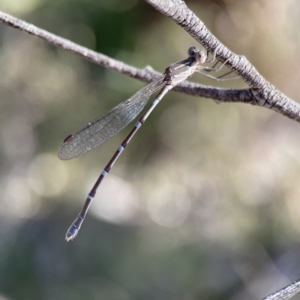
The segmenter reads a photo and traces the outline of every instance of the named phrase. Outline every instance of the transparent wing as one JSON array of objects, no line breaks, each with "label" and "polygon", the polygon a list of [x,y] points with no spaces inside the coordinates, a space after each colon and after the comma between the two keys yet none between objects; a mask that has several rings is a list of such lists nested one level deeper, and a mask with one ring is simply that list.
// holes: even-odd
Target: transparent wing
[{"label": "transparent wing", "polygon": [[132,121],[133,121],[145,106],[151,95],[165,85],[164,79],[166,75],[162,75],[161,77],[141,89],[130,98],[116,106],[104,115],[91,122],[86,126],[66,138],[60,148],[58,153],[58,157],[63,160],[71,159],[80,155],[100,145],[115,135],[125,127]]}]

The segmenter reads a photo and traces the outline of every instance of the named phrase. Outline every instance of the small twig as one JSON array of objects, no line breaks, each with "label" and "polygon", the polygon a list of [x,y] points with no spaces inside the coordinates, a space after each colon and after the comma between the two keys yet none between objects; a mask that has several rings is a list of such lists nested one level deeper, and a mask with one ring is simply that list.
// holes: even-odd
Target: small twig
[{"label": "small twig", "polygon": [[[26,32],[42,39],[53,45],[69,51],[86,59],[94,63],[136,79],[149,83],[156,79],[161,74],[148,67],[141,69],[136,68],[117,60],[91,50],[41,29],[31,24],[0,11],[0,21],[5,24]],[[207,86],[185,81],[185,82],[177,86],[174,90],[191,95],[214,99],[223,102],[236,102],[253,103],[254,98],[249,89],[240,90],[226,89]]]},{"label": "small twig", "polygon": [[269,108],[294,120],[300,123],[300,105],[286,96],[278,90],[270,83],[261,76],[245,57],[236,55],[226,47],[208,30],[204,24],[186,5],[183,0],[145,0],[162,13],[170,18],[175,22],[182,27],[194,38],[208,50],[213,52],[217,48],[217,58],[223,62],[228,59],[228,65],[251,87],[252,101],[249,97],[247,103],[248,103]]},{"label": "small twig", "polygon": [[272,294],[262,299],[263,300],[286,300],[290,298],[296,294],[300,291],[300,280],[297,280],[291,284]]},{"label": "small twig", "polygon": [[[31,24],[0,11],[0,21],[5,24],[26,32],[42,39],[53,45],[72,52],[92,62],[109,69],[113,70],[144,82],[150,82],[156,79],[159,73],[150,68],[139,69],[126,64],[122,62],[91,50],[39,28]],[[227,89],[212,87],[185,81],[174,88],[174,90],[190,95],[214,99],[220,102],[239,102],[268,107],[299,122],[299,106],[297,103],[283,95],[281,101],[274,101],[268,105],[268,100],[258,101],[259,97],[259,93],[254,88],[241,90]],[[232,53],[226,48],[214,37],[209,33],[208,37],[213,37],[213,40],[223,47],[221,53],[217,52],[218,58],[224,61],[228,57],[223,54],[225,48],[228,53]],[[145,0],[153,5],[161,9],[161,5],[165,8],[166,0],[161,2],[161,4],[154,0]],[[197,22],[203,23],[185,6],[182,7],[188,12],[192,13]],[[234,69],[234,64],[230,58],[229,65]],[[178,9],[178,4],[175,0],[171,3],[176,4],[174,8]],[[202,42],[207,49],[209,43]],[[167,16],[172,17],[168,13],[164,12]],[[241,74],[244,79],[248,77]],[[273,99],[277,94],[273,93]],[[182,1],[178,0],[183,6]],[[213,49],[213,44],[210,49]],[[277,90],[273,87],[276,92]]]}]

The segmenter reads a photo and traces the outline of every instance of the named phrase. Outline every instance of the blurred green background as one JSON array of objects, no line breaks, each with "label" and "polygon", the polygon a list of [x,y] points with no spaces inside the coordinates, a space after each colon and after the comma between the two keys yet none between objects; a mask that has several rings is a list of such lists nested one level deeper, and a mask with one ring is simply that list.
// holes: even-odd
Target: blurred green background
[{"label": "blurred green background", "polygon": [[[87,194],[98,175],[128,132],[131,126],[99,148],[71,161],[59,161],[57,151],[64,138],[136,92],[144,83],[102,68],[26,34],[0,24],[0,165],[0,299],[73,299],[121,299],[184,299],[260,299],[300,277],[300,125],[270,110],[243,104],[217,104],[211,100],[170,92],[135,137],[102,185],[80,232],[74,242],[64,242],[65,232],[81,208]],[[137,67],[151,66],[161,72],[171,63],[186,58],[189,46],[200,46],[184,30],[141,0],[0,0],[0,9],[44,29]],[[298,0],[202,0],[186,2],[216,36],[233,51],[248,58],[263,76],[288,96],[299,101],[300,4]],[[241,80],[219,84],[195,74],[191,80],[211,85],[239,88],[247,87]]]}]

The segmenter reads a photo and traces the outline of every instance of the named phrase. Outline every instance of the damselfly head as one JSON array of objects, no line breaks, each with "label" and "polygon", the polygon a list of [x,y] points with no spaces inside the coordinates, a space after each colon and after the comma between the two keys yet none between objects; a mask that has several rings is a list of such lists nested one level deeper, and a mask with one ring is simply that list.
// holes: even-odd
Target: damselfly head
[{"label": "damselfly head", "polygon": [[199,55],[199,51],[200,52],[198,48],[194,47],[190,47],[188,50],[188,55],[191,57],[195,57],[198,53]]},{"label": "damselfly head", "polygon": [[195,47],[191,47],[188,49],[188,53],[189,57],[190,57],[194,59],[198,62],[202,64],[205,63],[206,59],[207,59],[207,55],[206,54],[203,50],[199,50],[199,49]]}]

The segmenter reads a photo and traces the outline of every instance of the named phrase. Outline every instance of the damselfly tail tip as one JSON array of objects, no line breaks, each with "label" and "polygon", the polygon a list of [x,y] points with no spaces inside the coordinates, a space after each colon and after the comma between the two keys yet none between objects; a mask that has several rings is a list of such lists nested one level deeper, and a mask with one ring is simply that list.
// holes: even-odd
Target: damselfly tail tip
[{"label": "damselfly tail tip", "polygon": [[75,239],[79,231],[79,227],[78,229],[73,223],[68,230],[66,234],[65,238],[67,242],[72,241]]},{"label": "damselfly tail tip", "polygon": [[65,237],[66,241],[71,241],[75,239],[78,234],[79,231],[82,224],[84,220],[84,214],[80,213],[78,216],[69,228],[67,232]]}]

